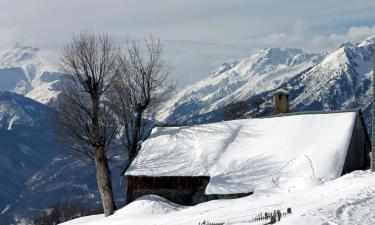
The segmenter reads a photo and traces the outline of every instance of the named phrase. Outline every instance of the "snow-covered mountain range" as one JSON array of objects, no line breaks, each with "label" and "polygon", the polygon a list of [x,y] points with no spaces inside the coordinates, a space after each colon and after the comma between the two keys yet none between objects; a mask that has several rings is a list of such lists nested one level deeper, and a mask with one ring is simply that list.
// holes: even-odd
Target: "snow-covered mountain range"
[{"label": "snow-covered mountain range", "polygon": [[300,49],[288,48],[284,49],[274,48],[263,49],[238,63],[224,64],[212,72],[209,77],[195,84],[188,86],[176,94],[165,106],[158,116],[158,120],[169,123],[197,123],[218,121],[222,120],[221,112],[226,105],[239,101],[245,101],[251,106],[253,102],[263,99],[262,112],[249,111],[249,116],[258,116],[272,113],[272,99],[274,91],[284,88],[290,92],[291,106],[291,111],[312,110],[331,110],[353,108],[360,108],[364,110],[368,126],[369,121],[372,87],[372,63],[373,51],[372,47],[375,40],[375,35],[357,44],[346,43],[331,52],[316,54],[305,53]]},{"label": "snow-covered mountain range", "polygon": [[3,53],[0,57],[0,91],[9,91],[24,95],[44,104],[50,104],[52,100],[56,97],[59,92],[59,82],[61,75],[55,67],[51,65],[41,57],[40,57],[38,48],[23,46],[17,44],[14,48]]}]

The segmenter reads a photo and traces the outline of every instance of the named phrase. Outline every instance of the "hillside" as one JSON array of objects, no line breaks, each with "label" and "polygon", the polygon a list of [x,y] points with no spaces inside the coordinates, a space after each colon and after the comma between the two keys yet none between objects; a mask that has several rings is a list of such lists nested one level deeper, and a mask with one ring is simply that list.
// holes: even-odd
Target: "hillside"
[{"label": "hillside", "polygon": [[[0,183],[0,207],[3,215],[7,206],[13,202],[24,189],[24,185],[31,176],[41,168],[48,163],[51,158],[61,153],[62,149],[56,145],[52,136],[49,122],[50,112],[48,107],[44,105],[14,93],[6,92],[0,92],[0,147],[1,151],[0,162],[0,177],[3,182]],[[5,217],[1,216],[0,222]]]}]

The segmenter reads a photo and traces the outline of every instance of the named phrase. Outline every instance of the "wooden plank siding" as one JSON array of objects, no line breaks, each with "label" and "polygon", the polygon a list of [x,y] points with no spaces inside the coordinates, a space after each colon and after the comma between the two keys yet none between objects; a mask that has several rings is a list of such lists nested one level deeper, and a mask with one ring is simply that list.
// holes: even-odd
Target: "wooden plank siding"
[{"label": "wooden plank siding", "polygon": [[171,189],[178,191],[189,190],[194,190],[200,187],[204,187],[208,184],[210,177],[206,176],[157,176],[153,177],[149,176],[128,176],[128,185],[133,188],[140,189],[152,189],[156,188]]},{"label": "wooden plank siding", "polygon": [[355,170],[364,170],[370,168],[370,161],[371,143],[368,135],[366,129],[364,121],[361,112],[358,112],[356,118],[355,125],[353,129],[352,135],[348,149],[342,173],[342,175],[349,173]]},{"label": "wooden plank siding", "polygon": [[204,193],[206,187],[211,177],[205,176],[157,176],[153,177],[149,176],[127,176],[128,183],[127,198],[127,202],[130,202],[144,195],[152,194],[160,196],[165,198],[175,203],[183,205],[194,205],[198,203],[202,202],[206,200]]},{"label": "wooden plank siding", "polygon": [[248,193],[244,193],[220,195],[206,195],[205,190],[211,177],[205,176],[157,176],[153,177],[149,176],[126,176],[128,184],[127,197],[127,203],[128,203],[142,196],[151,194],[160,196],[180,205],[193,205],[210,200],[219,199],[230,199],[242,197],[252,194],[252,192]]}]

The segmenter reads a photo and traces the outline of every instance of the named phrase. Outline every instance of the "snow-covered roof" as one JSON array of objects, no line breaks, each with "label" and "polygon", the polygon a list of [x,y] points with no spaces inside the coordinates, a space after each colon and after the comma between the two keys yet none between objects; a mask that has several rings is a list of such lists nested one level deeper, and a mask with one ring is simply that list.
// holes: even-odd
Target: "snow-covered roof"
[{"label": "snow-covered roof", "polygon": [[[341,112],[337,113],[306,114],[264,118],[238,120],[182,127],[160,127],[154,128],[150,137],[142,145],[140,152],[127,171],[125,175],[142,176],[211,176],[210,181],[206,189],[206,194],[221,194],[246,193],[255,191],[268,190],[270,186],[283,186],[294,187],[287,180],[299,183],[314,182],[334,179],[341,175],[357,112]],[[294,179],[285,179],[292,176]]]}]

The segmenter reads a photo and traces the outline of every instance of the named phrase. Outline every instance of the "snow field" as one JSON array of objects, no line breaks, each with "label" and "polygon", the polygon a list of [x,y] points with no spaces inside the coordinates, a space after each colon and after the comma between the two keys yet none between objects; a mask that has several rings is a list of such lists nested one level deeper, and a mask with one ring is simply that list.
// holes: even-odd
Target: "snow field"
[{"label": "snow field", "polygon": [[251,223],[251,218],[262,212],[267,212],[279,209],[285,211],[287,207],[292,207],[292,214],[286,217],[282,218],[278,224],[304,224],[308,225],[351,224],[371,225],[375,223],[375,174],[368,171],[355,171],[337,179],[313,186],[303,190],[286,193],[256,194],[246,197],[230,200],[215,200],[189,207],[181,206],[176,205],[160,197],[152,196],[146,196],[139,199],[119,210],[112,216],[105,218],[101,215],[90,216],[81,218],[64,223],[64,225],[82,224],[89,225],[118,225],[122,224],[133,225],[149,224],[158,225],[185,225],[198,224],[203,221],[216,222],[223,222],[227,225],[240,224],[264,224],[259,222]]}]

